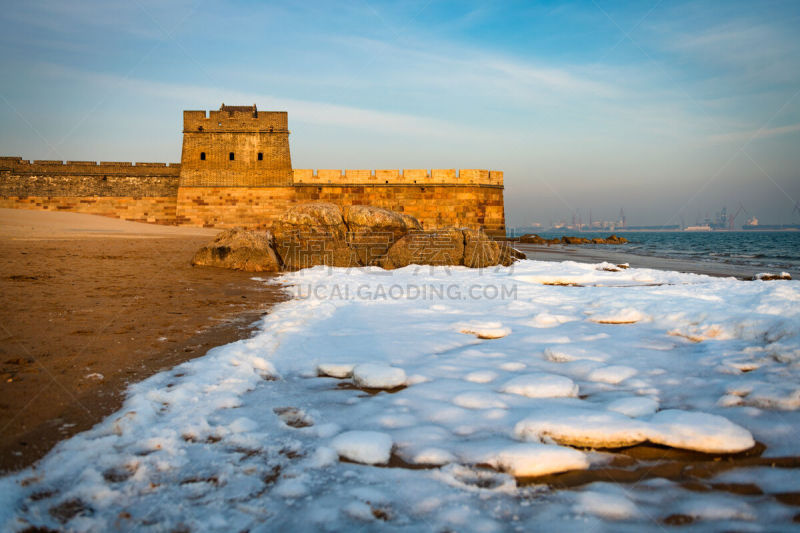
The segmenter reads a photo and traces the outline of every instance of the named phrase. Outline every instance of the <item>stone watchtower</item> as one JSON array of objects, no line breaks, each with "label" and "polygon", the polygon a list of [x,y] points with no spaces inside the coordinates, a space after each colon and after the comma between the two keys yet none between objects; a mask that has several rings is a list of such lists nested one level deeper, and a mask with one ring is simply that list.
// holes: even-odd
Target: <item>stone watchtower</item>
[{"label": "stone watchtower", "polygon": [[255,106],[227,106],[223,104],[218,111],[197,111],[184,111],[184,120],[180,180],[180,187],[255,187],[292,185],[292,169],[289,144],[288,116],[286,112],[259,112]]}]

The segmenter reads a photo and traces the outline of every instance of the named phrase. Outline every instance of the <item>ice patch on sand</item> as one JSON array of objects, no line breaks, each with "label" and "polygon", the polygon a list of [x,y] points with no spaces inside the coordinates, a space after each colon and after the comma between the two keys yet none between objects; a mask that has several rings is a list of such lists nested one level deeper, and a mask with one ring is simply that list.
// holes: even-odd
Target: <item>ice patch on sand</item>
[{"label": "ice patch on sand", "polygon": [[613,401],[606,405],[606,410],[617,412],[632,418],[636,418],[650,415],[656,412],[659,406],[659,402],[651,398],[645,397],[630,397],[623,398]]},{"label": "ice patch on sand", "polygon": [[657,413],[650,418],[649,440],[657,444],[708,453],[736,453],[752,448],[755,444],[752,434],[747,430],[720,416],[704,413],[675,410],[665,410]]},{"label": "ice patch on sand", "polygon": [[317,375],[324,377],[330,377],[342,379],[343,378],[348,378],[352,376],[355,365],[351,363],[322,363],[317,366]]},{"label": "ice patch on sand", "polygon": [[590,317],[590,321],[600,324],[633,324],[644,320],[649,317],[637,309],[629,307],[610,312],[594,314]]},{"label": "ice patch on sand", "polygon": [[580,388],[570,379],[562,375],[543,373],[534,373],[519,376],[512,379],[504,384],[500,389],[501,392],[520,395],[530,398],[576,397]]},{"label": "ice patch on sand", "polygon": [[591,381],[600,382],[611,384],[617,384],[639,373],[636,369],[628,366],[616,365],[603,367],[598,368],[589,373],[587,379]]},{"label": "ice patch on sand", "polygon": [[500,322],[479,322],[476,321],[465,324],[461,324],[457,325],[457,328],[461,333],[474,335],[480,339],[496,339],[504,337],[511,333],[511,328],[502,326],[504,325]]},{"label": "ice patch on sand", "polygon": [[487,463],[498,469],[517,477],[527,477],[540,476],[574,470],[583,470],[589,468],[589,462],[585,454],[579,451],[559,446],[531,443],[513,445],[502,449],[490,458]]},{"label": "ice patch on sand", "polygon": [[649,425],[643,422],[614,412],[606,412],[580,407],[556,407],[549,409],[537,409],[515,425],[514,435],[521,440],[534,441],[543,441],[551,440],[564,445],[594,448],[615,448],[635,445],[647,440],[649,433]]},{"label": "ice patch on sand", "polygon": [[379,464],[387,464],[390,458],[393,444],[391,436],[386,433],[371,431],[349,431],[339,435],[331,441],[331,447],[343,458],[355,462],[372,465]]},{"label": "ice patch on sand", "polygon": [[407,379],[406,373],[403,369],[375,363],[364,363],[354,367],[352,372],[353,382],[359,387],[379,389],[392,389],[406,385]]}]

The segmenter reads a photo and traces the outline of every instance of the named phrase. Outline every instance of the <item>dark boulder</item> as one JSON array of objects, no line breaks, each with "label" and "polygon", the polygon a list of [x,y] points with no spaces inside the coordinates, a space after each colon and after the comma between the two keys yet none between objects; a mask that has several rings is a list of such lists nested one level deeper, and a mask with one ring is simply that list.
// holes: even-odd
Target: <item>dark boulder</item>
[{"label": "dark boulder", "polygon": [[267,231],[251,231],[240,228],[234,228],[221,232],[212,242],[198,250],[192,260],[192,265],[205,266],[211,266],[253,272],[276,272],[281,270],[281,263],[273,247],[273,235]]}]

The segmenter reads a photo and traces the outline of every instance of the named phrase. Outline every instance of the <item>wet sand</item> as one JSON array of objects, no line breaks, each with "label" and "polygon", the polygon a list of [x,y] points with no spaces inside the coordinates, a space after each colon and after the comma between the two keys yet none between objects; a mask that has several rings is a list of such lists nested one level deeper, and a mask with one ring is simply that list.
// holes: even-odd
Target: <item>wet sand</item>
[{"label": "wet sand", "polygon": [[211,240],[219,230],[148,225],[83,214],[0,209],[0,414],[0,471],[15,470],[32,464],[60,440],[87,429],[120,407],[127,385],[205,353],[210,348],[250,336],[255,321],[273,304],[286,298],[281,290],[251,279],[254,274],[190,265],[190,258],[199,247]]},{"label": "wet sand", "polygon": [[[592,248],[580,245],[540,245],[517,243],[511,243],[514,247],[526,254],[528,259],[543,261],[572,261],[586,263],[596,263],[604,261],[615,264],[628,263],[631,267],[694,273],[722,277],[735,277],[741,279],[751,280],[755,274],[765,271],[743,266],[720,263],[693,261],[645,256],[627,253],[616,248],[612,249]],[[798,279],[798,273],[791,272],[794,279]]]}]

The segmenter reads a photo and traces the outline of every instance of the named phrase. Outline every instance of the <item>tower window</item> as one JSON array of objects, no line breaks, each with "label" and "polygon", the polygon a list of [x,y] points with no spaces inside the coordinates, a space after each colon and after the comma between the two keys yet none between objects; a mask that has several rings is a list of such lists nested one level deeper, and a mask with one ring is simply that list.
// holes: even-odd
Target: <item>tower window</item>
[{"label": "tower window", "polygon": [[234,152],[230,152],[229,155],[229,160],[232,161],[234,160]]},{"label": "tower window", "polygon": [[261,152],[259,152],[257,157],[259,161],[262,161],[263,159],[263,153]]},{"label": "tower window", "polygon": [[200,160],[206,160],[206,154],[205,152],[201,152],[200,155]]},{"label": "tower window", "polygon": [[204,132],[203,127],[204,126],[199,126],[198,129],[198,131],[202,132],[203,130]]}]

